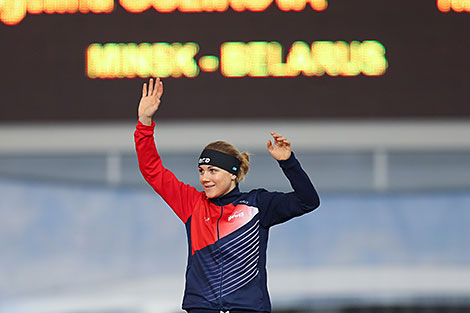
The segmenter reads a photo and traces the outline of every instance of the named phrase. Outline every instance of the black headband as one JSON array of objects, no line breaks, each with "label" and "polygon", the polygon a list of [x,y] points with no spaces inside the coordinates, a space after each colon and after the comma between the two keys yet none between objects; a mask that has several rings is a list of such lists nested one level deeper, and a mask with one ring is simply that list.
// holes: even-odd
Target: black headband
[{"label": "black headband", "polygon": [[219,151],[208,149],[204,149],[199,158],[198,165],[211,165],[216,166],[227,171],[232,174],[237,175],[239,170],[240,164],[242,162],[232,155],[228,154]]}]

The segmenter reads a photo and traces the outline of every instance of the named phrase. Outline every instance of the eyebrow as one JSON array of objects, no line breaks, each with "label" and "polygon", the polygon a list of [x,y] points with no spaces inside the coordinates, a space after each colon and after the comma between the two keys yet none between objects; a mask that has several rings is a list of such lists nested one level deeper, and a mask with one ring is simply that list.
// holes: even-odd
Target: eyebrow
[{"label": "eyebrow", "polygon": [[[207,169],[217,169],[218,167],[210,165],[208,165]],[[198,169],[203,169],[204,170],[201,166],[198,166]]]}]

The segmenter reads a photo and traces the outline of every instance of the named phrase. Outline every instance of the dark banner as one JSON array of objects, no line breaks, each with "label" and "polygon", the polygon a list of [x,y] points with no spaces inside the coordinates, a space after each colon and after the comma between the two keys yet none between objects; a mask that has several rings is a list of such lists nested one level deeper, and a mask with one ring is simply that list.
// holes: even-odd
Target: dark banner
[{"label": "dark banner", "polygon": [[470,66],[470,40],[466,33],[470,28],[470,8],[464,0],[410,1],[343,0],[14,0],[0,0],[0,49],[1,88],[0,121],[60,121],[135,120],[142,83],[151,76],[163,77],[165,88],[162,106],[158,114],[160,118],[194,119],[231,118],[441,118],[470,116],[466,85]]}]

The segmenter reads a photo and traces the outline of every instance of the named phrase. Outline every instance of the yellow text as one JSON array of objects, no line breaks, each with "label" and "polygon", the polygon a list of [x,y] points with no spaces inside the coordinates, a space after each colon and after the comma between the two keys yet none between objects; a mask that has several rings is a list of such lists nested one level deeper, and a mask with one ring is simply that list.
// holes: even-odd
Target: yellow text
[{"label": "yellow text", "polygon": [[382,44],[376,41],[367,41],[361,42],[355,41],[348,43],[341,41],[334,42],[328,41],[320,41],[314,42],[310,45],[305,42],[298,41],[293,43],[288,52],[284,63],[283,58],[283,48],[278,42],[229,42],[222,44],[220,55],[221,73],[227,77],[242,77],[246,76],[257,77],[291,77],[300,75],[307,76],[320,76],[324,75],[333,76],[357,76],[361,74],[368,76],[382,76],[388,68],[388,62],[385,56],[385,49]]},{"label": "yellow text", "polygon": [[446,13],[450,12],[451,10],[459,13],[464,12],[470,12],[470,0],[437,0],[437,6],[440,11]]},{"label": "yellow text", "polygon": [[[305,9],[308,4],[314,11],[323,11],[327,9],[328,5],[328,0],[119,0],[120,5],[129,12],[134,13],[141,13],[151,8],[161,13],[165,13],[172,12],[176,10],[187,13],[210,12],[225,12],[230,8],[237,12],[249,11],[258,12],[264,11],[274,2],[281,11],[300,11]],[[22,21],[27,14],[40,14],[44,13],[51,14],[61,14],[90,13],[110,13],[114,11],[114,0],[0,0],[0,21],[7,25],[16,25]]]},{"label": "yellow text", "polygon": [[183,12],[189,12],[193,13],[202,12],[223,12],[227,11],[229,7],[238,12],[246,11],[260,12],[266,10],[274,1],[280,10],[287,11],[299,11],[304,9],[308,3],[314,11],[324,11],[328,6],[327,0],[119,0],[121,6],[129,12],[136,13],[141,13],[151,8],[162,13],[172,12],[176,10]]},{"label": "yellow text", "polygon": [[86,68],[88,77],[105,79],[116,78],[136,78],[134,77],[146,78],[151,76],[156,77],[180,77],[183,75],[186,77],[196,77],[199,73],[199,68],[194,59],[195,56],[199,50],[199,46],[195,43],[156,43],[152,44],[148,43],[143,43],[138,45],[134,43],[124,44],[109,43],[104,45],[98,44],[91,44],[87,50],[87,63]]},{"label": "yellow text", "polygon": [[39,14],[43,13],[52,14],[57,13],[62,14],[69,13],[67,14],[82,13],[111,13],[114,9],[114,0],[0,0],[0,20],[7,25],[15,25],[21,22],[25,17],[27,13],[32,14]]},{"label": "yellow text", "polygon": [[360,75],[371,76],[379,76],[384,75],[388,67],[388,62],[385,55],[385,49],[382,44],[376,41],[354,41],[349,43],[342,41],[316,41],[310,44],[302,41],[294,42],[286,52],[278,42],[224,42],[220,47],[220,62],[218,56],[202,56],[196,61],[199,45],[195,43],[146,43],[138,44],[132,43],[126,44],[122,43],[92,44],[88,47],[86,54],[86,68],[87,76],[91,78],[110,79],[116,78],[181,77],[193,78],[198,76],[200,72],[215,72],[220,67],[221,74],[226,77],[295,77],[300,75],[307,76],[356,76]]}]

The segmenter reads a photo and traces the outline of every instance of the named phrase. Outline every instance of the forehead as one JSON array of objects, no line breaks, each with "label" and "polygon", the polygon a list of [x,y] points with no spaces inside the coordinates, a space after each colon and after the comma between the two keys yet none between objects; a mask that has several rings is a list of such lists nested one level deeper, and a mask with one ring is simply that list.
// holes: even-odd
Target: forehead
[{"label": "forehead", "polygon": [[213,165],[199,165],[198,168],[206,170],[209,169],[213,168],[216,169],[220,169],[220,170],[222,169],[218,167]]}]

